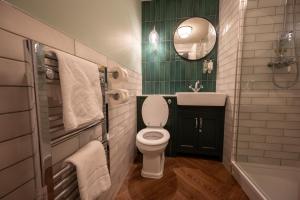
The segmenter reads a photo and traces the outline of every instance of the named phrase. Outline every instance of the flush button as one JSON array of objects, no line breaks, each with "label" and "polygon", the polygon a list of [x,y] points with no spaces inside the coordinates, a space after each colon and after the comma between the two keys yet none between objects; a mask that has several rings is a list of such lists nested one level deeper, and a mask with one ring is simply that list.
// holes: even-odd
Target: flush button
[{"label": "flush button", "polygon": [[173,102],[171,101],[173,100],[169,99],[167,100],[168,104],[171,104]]}]

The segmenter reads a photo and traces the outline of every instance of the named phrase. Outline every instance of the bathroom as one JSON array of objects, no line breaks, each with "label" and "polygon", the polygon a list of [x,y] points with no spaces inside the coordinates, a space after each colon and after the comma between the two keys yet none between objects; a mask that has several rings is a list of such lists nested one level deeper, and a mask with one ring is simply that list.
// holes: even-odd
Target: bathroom
[{"label": "bathroom", "polygon": [[[300,89],[299,72],[300,46],[300,0],[110,0],[76,1],[0,0],[0,199],[104,199],[147,199],[205,199],[300,200]],[[94,175],[88,176],[88,171]]]}]

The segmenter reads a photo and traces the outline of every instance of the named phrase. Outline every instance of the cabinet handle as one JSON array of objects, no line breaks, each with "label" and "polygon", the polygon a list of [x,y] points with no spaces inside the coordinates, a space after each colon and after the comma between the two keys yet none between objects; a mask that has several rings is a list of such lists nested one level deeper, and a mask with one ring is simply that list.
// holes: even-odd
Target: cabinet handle
[{"label": "cabinet handle", "polygon": [[198,128],[198,118],[195,118],[195,128]]},{"label": "cabinet handle", "polygon": [[198,127],[202,129],[203,123],[203,118],[201,117],[199,117],[200,127]]},{"label": "cabinet handle", "polygon": [[202,117],[199,117],[199,122],[200,124],[199,129],[199,133],[202,133],[203,119]]}]

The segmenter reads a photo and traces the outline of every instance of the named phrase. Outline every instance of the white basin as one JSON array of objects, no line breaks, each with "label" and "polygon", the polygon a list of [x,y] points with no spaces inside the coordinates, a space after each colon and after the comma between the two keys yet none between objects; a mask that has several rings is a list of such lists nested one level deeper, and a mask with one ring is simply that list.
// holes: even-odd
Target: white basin
[{"label": "white basin", "polygon": [[177,99],[177,103],[178,105],[195,106],[224,106],[225,104],[226,99],[226,95],[222,93],[208,92],[178,92],[176,93]]}]

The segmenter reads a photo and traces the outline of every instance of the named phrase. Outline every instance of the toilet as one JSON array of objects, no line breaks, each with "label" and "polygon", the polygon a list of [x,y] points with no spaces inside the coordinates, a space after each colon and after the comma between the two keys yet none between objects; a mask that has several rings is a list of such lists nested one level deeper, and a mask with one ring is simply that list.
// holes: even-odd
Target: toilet
[{"label": "toilet", "polygon": [[159,179],[163,176],[165,156],[164,157],[164,152],[168,144],[170,136],[169,132],[163,128],[166,124],[168,119],[169,111],[167,103],[162,96],[155,96],[153,95],[146,98],[142,106],[142,116],[144,123],[147,127],[139,131],[136,137],[136,145],[139,150],[143,155],[143,165],[141,173],[141,176],[147,178]]}]

